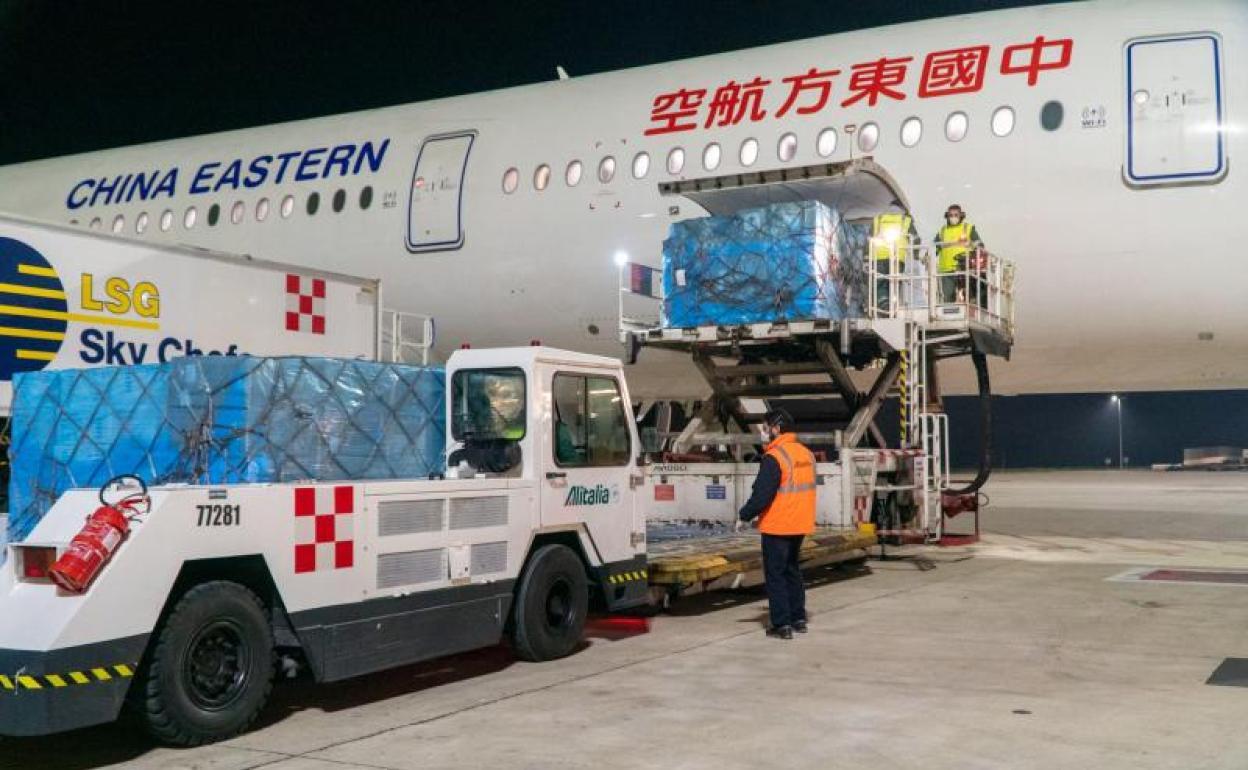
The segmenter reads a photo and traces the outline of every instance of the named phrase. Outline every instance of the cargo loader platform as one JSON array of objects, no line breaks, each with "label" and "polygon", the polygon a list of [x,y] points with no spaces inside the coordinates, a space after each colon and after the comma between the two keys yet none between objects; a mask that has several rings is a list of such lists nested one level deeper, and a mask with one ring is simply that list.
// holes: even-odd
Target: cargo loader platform
[{"label": "cargo loader platform", "polygon": [[[652,541],[648,545],[648,577],[652,588],[671,596],[761,582],[762,558],[759,533],[755,530],[732,532],[728,529],[727,533]],[[878,536],[844,528],[821,527],[803,541],[800,558],[803,569],[832,563],[867,558],[868,549],[878,544]]]}]

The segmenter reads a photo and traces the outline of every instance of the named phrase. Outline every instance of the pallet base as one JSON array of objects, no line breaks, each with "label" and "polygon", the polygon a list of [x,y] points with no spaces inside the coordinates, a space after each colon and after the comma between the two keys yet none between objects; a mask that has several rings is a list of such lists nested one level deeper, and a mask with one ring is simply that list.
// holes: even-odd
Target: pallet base
[{"label": "pallet base", "polygon": [[[651,585],[679,588],[704,584],[735,575],[742,575],[762,570],[762,557],[759,533],[752,530],[747,532],[681,540],[652,544],[648,554],[648,572]],[[848,529],[822,528],[804,540],[800,558],[803,566],[814,566],[815,562],[834,561],[838,556],[855,555],[858,551],[865,557],[867,548],[877,545],[879,538]]]}]

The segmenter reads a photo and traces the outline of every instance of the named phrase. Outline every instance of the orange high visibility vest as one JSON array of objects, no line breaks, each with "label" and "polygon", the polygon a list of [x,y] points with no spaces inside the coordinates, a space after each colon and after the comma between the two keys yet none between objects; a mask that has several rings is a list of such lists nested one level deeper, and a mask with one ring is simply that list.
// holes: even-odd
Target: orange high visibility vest
[{"label": "orange high visibility vest", "polygon": [[794,433],[785,433],[775,439],[766,449],[766,453],[778,462],[781,472],[781,482],[774,499],[761,515],[759,529],[762,533],[776,535],[806,535],[814,533],[816,514],[816,480],[814,455],[808,449],[799,443]]}]

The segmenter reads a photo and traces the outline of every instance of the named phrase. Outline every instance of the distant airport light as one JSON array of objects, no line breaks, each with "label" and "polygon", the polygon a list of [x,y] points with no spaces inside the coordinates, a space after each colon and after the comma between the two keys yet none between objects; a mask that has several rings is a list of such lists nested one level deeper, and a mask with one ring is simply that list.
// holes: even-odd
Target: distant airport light
[{"label": "distant airport light", "polygon": [[614,261],[617,266],[622,267],[626,265],[629,260],[629,256],[627,252],[623,250],[617,250],[614,255]]},{"label": "distant airport light", "polygon": [[1111,403],[1118,403],[1120,399],[1118,395],[1116,394],[1112,394],[1110,398]]}]

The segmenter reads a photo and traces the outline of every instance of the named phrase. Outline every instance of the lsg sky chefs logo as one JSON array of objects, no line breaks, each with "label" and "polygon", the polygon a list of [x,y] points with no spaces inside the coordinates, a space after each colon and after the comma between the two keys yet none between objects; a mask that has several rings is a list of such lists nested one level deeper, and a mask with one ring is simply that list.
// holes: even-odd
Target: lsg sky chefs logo
[{"label": "lsg sky chefs logo", "polygon": [[605,505],[619,501],[620,494],[618,486],[609,487],[599,484],[593,487],[574,485],[570,487],[565,498],[565,506],[582,506]]}]

